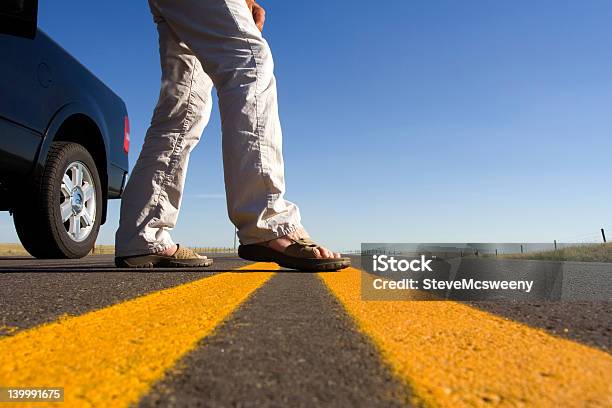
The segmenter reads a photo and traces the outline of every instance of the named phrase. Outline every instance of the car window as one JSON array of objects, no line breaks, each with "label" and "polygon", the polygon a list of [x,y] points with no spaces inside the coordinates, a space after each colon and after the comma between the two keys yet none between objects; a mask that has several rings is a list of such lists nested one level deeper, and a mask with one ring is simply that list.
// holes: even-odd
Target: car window
[{"label": "car window", "polygon": [[5,0],[0,3],[0,12],[8,14],[23,14],[25,9],[25,0]]},{"label": "car window", "polygon": [[38,0],[0,0],[0,33],[33,39],[36,35],[37,27]]},{"label": "car window", "polygon": [[0,3],[0,13],[6,15],[11,15],[11,16],[27,18],[30,14],[29,11],[31,7],[31,1],[25,0],[2,0]]}]

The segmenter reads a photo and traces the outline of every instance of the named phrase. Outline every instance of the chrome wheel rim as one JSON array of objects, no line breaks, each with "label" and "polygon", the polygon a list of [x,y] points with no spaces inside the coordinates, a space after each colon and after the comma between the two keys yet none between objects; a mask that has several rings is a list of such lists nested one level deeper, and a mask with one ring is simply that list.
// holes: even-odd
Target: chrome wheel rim
[{"label": "chrome wheel rim", "polygon": [[64,172],[61,185],[60,210],[61,218],[68,235],[74,242],[82,242],[89,236],[95,223],[96,211],[96,191],[92,176],[89,170],[85,164],[79,161],[76,161],[69,164]]}]

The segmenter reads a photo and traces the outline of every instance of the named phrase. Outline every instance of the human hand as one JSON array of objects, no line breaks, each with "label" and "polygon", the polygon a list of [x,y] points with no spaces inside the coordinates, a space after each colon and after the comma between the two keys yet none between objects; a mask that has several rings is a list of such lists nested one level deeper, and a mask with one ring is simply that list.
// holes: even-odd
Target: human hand
[{"label": "human hand", "polygon": [[255,23],[257,27],[262,32],[265,20],[265,11],[263,7],[262,7],[253,0],[246,0],[247,5],[253,17]]}]

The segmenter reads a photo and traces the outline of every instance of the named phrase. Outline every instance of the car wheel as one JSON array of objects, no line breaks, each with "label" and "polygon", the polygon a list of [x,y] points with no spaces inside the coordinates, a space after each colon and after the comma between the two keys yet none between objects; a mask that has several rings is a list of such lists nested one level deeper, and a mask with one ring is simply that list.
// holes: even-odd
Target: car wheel
[{"label": "car wheel", "polygon": [[54,142],[50,148],[45,168],[41,175],[33,184],[14,212],[14,222],[19,237],[26,250],[32,255],[38,258],[79,258],[88,254],[94,246],[100,226],[103,201],[100,178],[94,160],[84,147],[76,143],[64,142]]}]

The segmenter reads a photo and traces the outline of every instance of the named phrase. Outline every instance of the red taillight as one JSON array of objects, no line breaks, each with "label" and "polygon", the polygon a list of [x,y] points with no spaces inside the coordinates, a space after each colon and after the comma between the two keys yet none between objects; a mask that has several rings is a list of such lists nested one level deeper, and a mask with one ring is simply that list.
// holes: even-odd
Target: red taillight
[{"label": "red taillight", "polygon": [[127,116],[125,116],[124,119],[124,132],[123,149],[126,154],[129,152],[130,142],[130,129],[129,120]]}]

